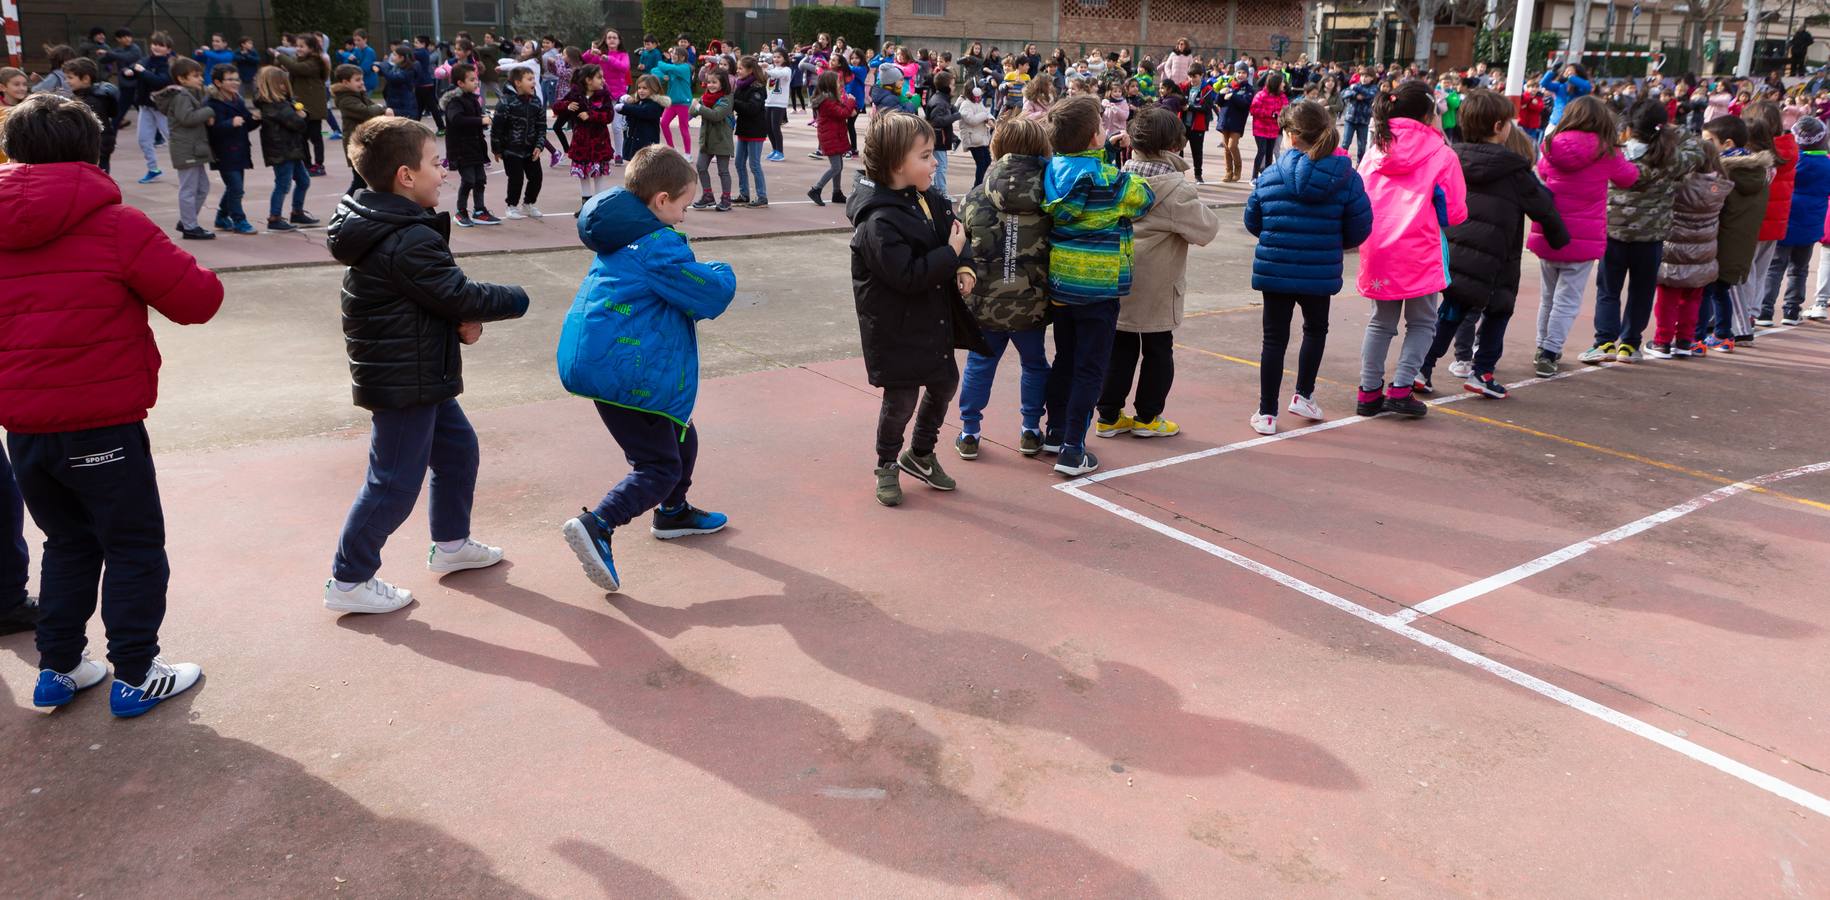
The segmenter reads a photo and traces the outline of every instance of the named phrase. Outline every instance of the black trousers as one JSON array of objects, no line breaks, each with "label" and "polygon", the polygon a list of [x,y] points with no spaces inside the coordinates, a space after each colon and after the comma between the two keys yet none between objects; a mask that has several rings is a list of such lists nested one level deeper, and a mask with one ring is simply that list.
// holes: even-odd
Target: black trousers
[{"label": "black trousers", "polygon": [[436,85],[415,86],[416,105],[422,118],[429,112],[434,120],[437,130],[445,131],[445,123],[442,109],[437,102]]},{"label": "black trousers", "polygon": [[1134,408],[1135,417],[1141,424],[1153,421],[1163,413],[1174,376],[1173,332],[1138,333],[1119,331],[1115,333],[1111,356],[1097,408],[1099,420],[1109,423],[1116,421],[1122,412],[1133,385],[1133,373],[1137,372]]},{"label": "black trousers", "polygon": [[1188,147],[1192,157],[1192,165],[1196,181],[1203,181],[1203,155],[1205,131],[1189,129],[1186,133]]},{"label": "black trousers", "polygon": [[931,455],[938,441],[938,435],[959,384],[959,376],[956,363],[949,363],[949,376],[922,386],[897,386],[884,388],[877,431],[876,446],[879,467],[893,464],[901,452],[910,419],[914,419],[913,435],[909,442],[910,451],[917,456]]},{"label": "black trousers", "polygon": [[[1439,310],[1439,323],[1435,338],[1420,371],[1426,375],[1432,375],[1434,364],[1446,354],[1452,343],[1455,348],[1455,358],[1471,360],[1474,374],[1492,374],[1502,353],[1505,333],[1514,309],[1508,306],[1497,313],[1491,306],[1483,312],[1451,311],[1446,301]],[[1456,321],[1450,321],[1449,315],[1455,315]]]},{"label": "black trousers", "polygon": [[975,187],[982,183],[991,160],[989,146],[981,146],[968,148],[974,162],[975,171],[973,187]]},{"label": "black trousers", "polygon": [[1263,339],[1260,370],[1260,414],[1273,416],[1277,414],[1286,353],[1291,334],[1291,325],[1295,310],[1300,308],[1303,315],[1302,335],[1295,392],[1312,399],[1325,347],[1331,298],[1327,296],[1264,292]]},{"label": "black trousers", "polygon": [[7,438],[24,504],[46,537],[42,555],[41,598],[42,617],[36,631],[41,667],[65,673],[76,666],[86,645],[86,624],[97,608],[97,589],[116,679],[132,685],[142,682],[159,647],[158,633],[165,611],[169,569],[165,548],[165,529],[149,438],[142,422],[86,430],[45,434],[10,433]]},{"label": "black trousers", "polygon": [[772,151],[776,153],[782,153],[784,136],[783,129],[787,121],[789,111],[785,108],[779,107],[767,107],[768,127],[768,136]]},{"label": "black trousers", "polygon": [[511,208],[524,201],[529,204],[535,203],[543,182],[543,168],[538,156],[529,156],[525,157],[505,155],[502,160],[508,180],[506,202]]},{"label": "black trousers", "polygon": [[308,119],[306,136],[312,152],[313,166],[322,167],[325,161],[325,143],[322,131],[323,119]]},{"label": "black trousers", "polygon": [[0,450],[0,614],[14,609],[26,600],[29,562],[29,546],[23,535],[24,509],[23,500],[5,453]]},{"label": "black trousers", "polygon": [[484,193],[487,181],[484,164],[475,164],[457,167],[457,171],[460,177],[460,183],[456,203],[456,209],[460,215],[467,215],[471,208],[471,198],[474,198],[475,207],[479,212],[487,209]]}]

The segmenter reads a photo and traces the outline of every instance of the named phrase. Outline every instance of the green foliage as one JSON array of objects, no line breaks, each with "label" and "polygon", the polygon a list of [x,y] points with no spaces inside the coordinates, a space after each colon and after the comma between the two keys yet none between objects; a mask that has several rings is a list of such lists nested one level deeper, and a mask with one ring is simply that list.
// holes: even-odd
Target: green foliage
[{"label": "green foliage", "polygon": [[[1477,33],[1474,60],[1504,67],[1508,64],[1511,51],[1513,35],[1510,30],[1488,31],[1483,29]],[[1538,31],[1531,34],[1528,43],[1526,67],[1528,71],[1538,71],[1543,69],[1549,56],[1561,48],[1564,36],[1560,31]]]},{"label": "green foliage", "polygon": [[552,34],[569,46],[587,47],[602,37],[606,22],[602,4],[597,0],[519,0],[515,5],[511,32],[535,36]]},{"label": "green foliage", "polygon": [[823,32],[835,38],[843,37],[848,46],[871,47],[875,45],[878,14],[877,10],[843,6],[803,6],[789,9],[790,41],[796,45],[812,43]]},{"label": "green foliage", "polygon": [[369,27],[370,6],[368,0],[271,0],[275,30],[296,33],[323,31],[331,40],[333,46],[326,48],[327,52],[334,50],[356,29]]},{"label": "green foliage", "polygon": [[679,34],[687,34],[694,45],[702,47],[711,40],[721,38],[724,30],[724,8],[720,0],[648,0],[643,7],[642,24],[644,32],[655,35],[663,45],[671,45]]}]

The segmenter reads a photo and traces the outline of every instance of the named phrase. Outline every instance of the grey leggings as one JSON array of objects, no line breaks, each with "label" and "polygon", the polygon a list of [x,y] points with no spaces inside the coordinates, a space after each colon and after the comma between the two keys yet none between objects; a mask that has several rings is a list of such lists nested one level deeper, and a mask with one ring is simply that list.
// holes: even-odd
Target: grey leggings
[{"label": "grey leggings", "polygon": [[1401,301],[1373,301],[1373,311],[1363,339],[1360,387],[1367,390],[1379,390],[1383,388],[1390,343],[1395,336],[1401,314],[1405,323],[1405,335],[1401,345],[1399,359],[1391,384],[1400,388],[1412,385],[1434,339],[1437,316],[1437,296],[1433,294]]},{"label": "grey leggings", "polygon": [[844,154],[830,154],[825,157],[829,167],[829,171],[823,174],[813,187],[813,192],[819,192],[829,181],[834,185],[835,192],[842,191],[841,180],[845,158]]},{"label": "grey leggings", "polygon": [[697,171],[704,194],[709,197],[712,191],[710,172],[710,162],[716,158],[721,186],[721,196],[727,198],[731,195],[731,156],[711,156],[702,148],[697,157]]}]

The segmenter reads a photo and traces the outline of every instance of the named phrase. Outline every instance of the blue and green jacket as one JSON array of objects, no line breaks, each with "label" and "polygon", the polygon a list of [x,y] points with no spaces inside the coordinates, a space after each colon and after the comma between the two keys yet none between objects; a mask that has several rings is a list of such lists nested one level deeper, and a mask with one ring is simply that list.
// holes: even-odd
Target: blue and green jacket
[{"label": "blue and green jacket", "polygon": [[1101,149],[1052,156],[1044,180],[1044,211],[1054,220],[1050,234],[1049,281],[1050,296],[1055,302],[1068,305],[1082,305],[1122,297],[1130,292],[1133,253],[1132,221],[1145,213],[1156,200],[1146,180],[1123,172],[1106,163]]},{"label": "blue and green jacket", "polygon": [[621,187],[594,197],[583,206],[577,225],[581,241],[597,255],[565,318],[556,356],[560,381],[570,393],[613,405],[663,416],[683,427],[691,421],[700,376],[695,322],[716,317],[729,307],[735,292],[735,276],[728,264],[696,262],[684,234],[663,225],[641,200]]}]

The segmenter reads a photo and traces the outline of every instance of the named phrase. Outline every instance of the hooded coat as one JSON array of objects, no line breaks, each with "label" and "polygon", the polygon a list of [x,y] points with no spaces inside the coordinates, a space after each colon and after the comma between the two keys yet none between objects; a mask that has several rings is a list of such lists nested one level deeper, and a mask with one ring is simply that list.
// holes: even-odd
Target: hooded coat
[{"label": "hooded coat", "polygon": [[261,116],[260,140],[264,164],[274,168],[283,162],[296,161],[304,162],[310,159],[306,133],[312,124],[291,99],[256,102]]},{"label": "hooded coat", "polygon": [[156,401],[161,358],[146,314],[149,307],[177,324],[203,324],[215,315],[224,297],[219,278],[175,245],[142,211],[123,205],[120,190],[110,176],[86,162],[37,165],[0,164],[0,235],[0,352],[0,427],[19,433],[50,433],[82,430],[141,421]]},{"label": "hooded coat", "polygon": [[564,319],[556,356],[560,381],[570,393],[612,405],[664,416],[683,428],[691,421],[699,380],[696,322],[720,316],[733,300],[736,284],[734,273],[726,263],[697,263],[684,234],[661,223],[638,197],[620,186],[586,201],[576,225],[581,242],[597,254]]},{"label": "hooded coat", "polygon": [[1613,240],[1627,242],[1652,242],[1665,240],[1671,227],[1673,202],[1679,187],[1700,164],[1701,154],[1694,137],[1681,134],[1677,144],[1662,165],[1654,166],[1647,162],[1651,146],[1638,140],[1628,141],[1622,155],[1633,164],[1637,174],[1632,185],[1609,187],[1606,235]]},{"label": "hooded coat", "polygon": [[1534,220],[1527,245],[1531,252],[1546,261],[1567,263],[1600,260],[1606,252],[1608,188],[1630,186],[1638,177],[1638,169],[1612,148],[1598,157],[1601,144],[1597,135],[1587,132],[1556,132],[1543,143],[1537,170],[1554,199],[1557,211],[1570,236],[1569,244],[1560,248],[1552,248],[1542,225]]},{"label": "hooded coat", "polygon": [[1713,172],[1694,171],[1676,191],[1669,230],[1664,242],[1658,284],[1685,288],[1701,288],[1719,279],[1718,236],[1724,204],[1734,188],[1734,182]]},{"label": "hooded coat", "polygon": [[213,162],[208,129],[214,114],[202,88],[189,88],[174,84],[159,91],[154,97],[154,103],[159,112],[168,118],[170,125],[168,148],[173,168],[179,170],[204,166]]},{"label": "hooded coat", "polygon": [[1235,80],[1232,87],[1221,91],[1219,129],[1221,133],[1240,134],[1247,130],[1256,89],[1244,77]]},{"label": "hooded coat", "polygon": [[1817,150],[1801,152],[1797,161],[1787,227],[1779,242],[1781,246],[1791,247],[1806,246],[1817,242],[1823,238],[1827,207],[1830,207],[1830,158],[1820,146]]},{"label": "hooded coat", "polygon": [[1722,157],[1722,163],[1734,188],[1726,199],[1720,218],[1717,253],[1718,279],[1731,284],[1739,284],[1747,279],[1757,247],[1757,238],[1769,202],[1770,182],[1776,162],[1775,156],[1768,150],[1751,153]]},{"label": "hooded coat", "polygon": [[1413,119],[1392,119],[1389,125],[1393,139],[1382,149],[1376,142],[1365,154],[1358,167],[1373,209],[1373,230],[1363,246],[1357,287],[1364,296],[1376,300],[1402,300],[1426,296],[1441,291],[1449,283],[1448,256],[1444,227],[1462,224],[1468,214],[1460,162],[1436,127]]},{"label": "hooded coat", "polygon": [[869,384],[879,387],[928,385],[958,377],[954,349],[990,352],[956,288],[956,272],[965,261],[947,242],[954,218],[951,202],[937,190],[885,189],[860,176],[847,203],[847,214],[855,229],[850,243],[853,290]]},{"label": "hooded coat", "polygon": [[275,63],[288,72],[292,96],[305,105],[305,116],[315,121],[325,120],[329,101],[327,83],[331,74],[323,58],[317,55],[302,52],[296,55],[275,54]]},{"label": "hooded coat", "polygon": [[1288,149],[1256,182],[1243,214],[1246,229],[1258,238],[1252,269],[1252,289],[1265,292],[1331,296],[1343,289],[1343,252],[1364,242],[1373,229],[1373,210],[1363,183],[1348,157],[1335,155],[1316,162],[1300,150]]},{"label": "hooded coat", "polygon": [[484,118],[486,114],[479,94],[452,87],[439,100],[444,113],[447,127],[445,146],[449,167],[453,170],[468,166],[485,166],[490,160]]},{"label": "hooded coat", "polygon": [[346,266],[341,293],[342,319],[356,405],[369,410],[396,409],[442,402],[463,393],[462,368],[458,327],[462,322],[486,322],[521,317],[530,305],[524,289],[469,280],[448,249],[450,216],[424,208],[401,195],[366,190],[342,197],[327,230],[327,246],[336,261]]},{"label": "hooded coat", "polygon": [[1146,178],[1156,201],[1134,225],[1134,276],[1130,294],[1121,299],[1117,330],[1132,333],[1156,333],[1170,331],[1182,324],[1189,245],[1206,246],[1216,237],[1220,224],[1219,216],[1202,202],[1193,183],[1186,174],[1189,164],[1178,155],[1139,158],[1171,165],[1175,171]]},{"label": "hooded coat", "polygon": [[1542,227],[1549,247],[1564,248],[1571,240],[1552,197],[1533,174],[1529,160],[1499,145],[1488,143],[1463,143],[1455,146],[1468,190],[1468,219],[1448,230],[1451,282],[1444,292],[1444,299],[1467,311],[1510,312],[1516,301],[1520,281],[1525,217]]},{"label": "hooded coat", "polygon": [[969,242],[967,263],[974,269],[977,284],[965,303],[977,325],[988,331],[1023,331],[1042,327],[1046,317],[1050,218],[1043,210],[1046,157],[1008,154],[990,163],[984,181],[970,190],[961,205]]},{"label": "hooded coat", "polygon": [[1784,237],[1787,231],[1799,155],[1796,139],[1788,132],[1783,132],[1774,138],[1772,152],[1776,160],[1772,179],[1770,183],[1767,208],[1758,235],[1759,242],[1777,241]]},{"label": "hooded coat", "polygon": [[[238,96],[230,101],[211,95],[208,103],[215,116],[208,129],[208,138],[214,160],[212,168],[219,170],[237,171],[253,168],[251,143],[248,134],[260,128],[261,122],[253,117],[243,98]],[[235,125],[234,120],[239,117],[243,120],[241,125]]]}]

